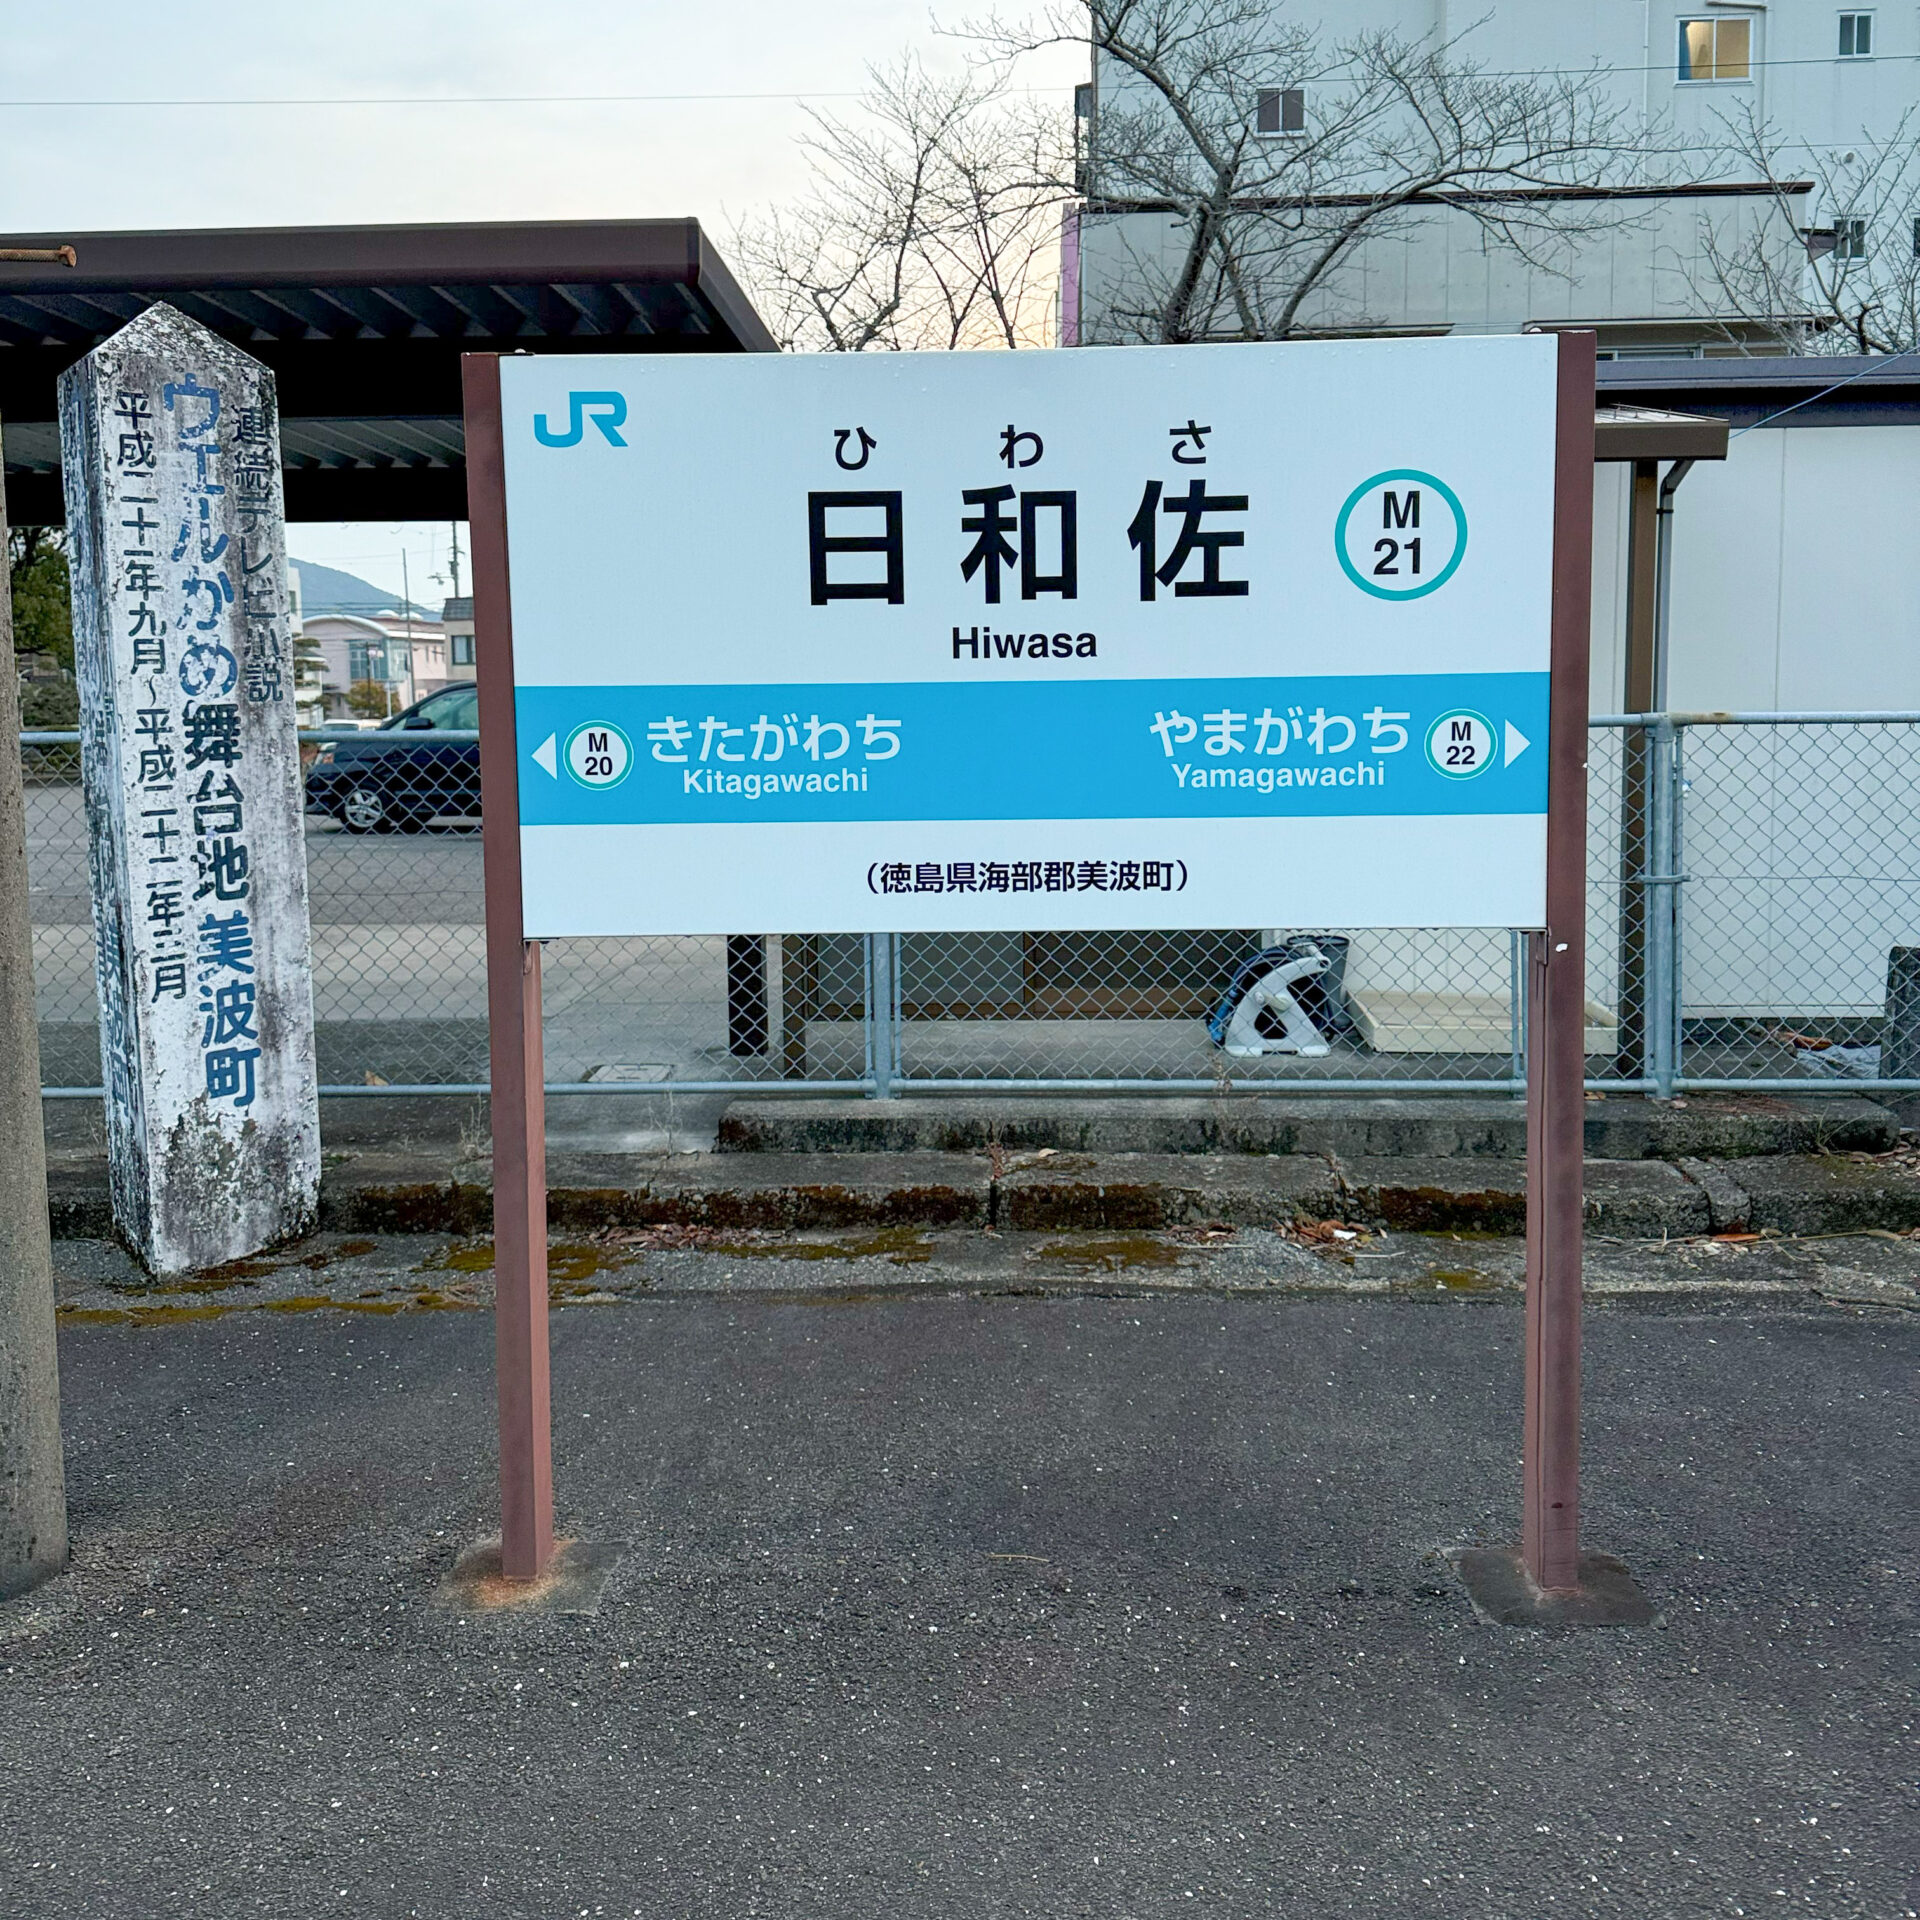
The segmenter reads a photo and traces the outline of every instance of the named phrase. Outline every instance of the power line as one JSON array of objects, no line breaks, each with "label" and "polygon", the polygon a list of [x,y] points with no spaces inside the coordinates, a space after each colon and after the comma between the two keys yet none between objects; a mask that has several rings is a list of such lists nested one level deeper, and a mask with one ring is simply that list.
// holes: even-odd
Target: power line
[{"label": "power line", "polygon": [[1920,347],[1873,359],[1873,364],[1814,393],[1801,400],[1767,415],[1735,431],[1730,437],[1736,438],[1788,415],[1860,380],[1882,371],[1892,365],[1920,354]]}]

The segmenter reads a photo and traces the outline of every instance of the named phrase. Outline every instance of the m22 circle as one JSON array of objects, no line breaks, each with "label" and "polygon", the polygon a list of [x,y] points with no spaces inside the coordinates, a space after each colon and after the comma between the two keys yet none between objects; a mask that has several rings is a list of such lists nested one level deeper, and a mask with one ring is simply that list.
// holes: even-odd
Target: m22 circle
[{"label": "m22 circle", "polygon": [[1441,715],[1428,731],[1426,746],[1429,762],[1446,778],[1461,780],[1477,776],[1496,760],[1497,742],[1494,726],[1486,716],[1471,710],[1456,710]]},{"label": "m22 circle", "polygon": [[1336,520],[1335,543],[1339,563],[1351,582],[1373,597],[1395,601],[1411,600],[1437,591],[1458,569],[1467,545],[1467,520],[1461,502],[1451,488],[1432,474],[1412,469],[1394,469],[1372,475],[1349,494]]},{"label": "m22 circle", "polygon": [[569,773],[581,785],[595,789],[612,788],[625,779],[632,762],[631,742],[622,730],[607,723],[589,723],[576,728],[568,737],[563,756]]}]

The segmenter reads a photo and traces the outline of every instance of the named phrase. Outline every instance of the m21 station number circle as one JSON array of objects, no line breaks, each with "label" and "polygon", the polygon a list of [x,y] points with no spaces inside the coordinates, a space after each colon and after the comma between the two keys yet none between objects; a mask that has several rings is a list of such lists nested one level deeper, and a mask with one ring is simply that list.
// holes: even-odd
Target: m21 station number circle
[{"label": "m21 station number circle", "polygon": [[619,785],[626,777],[632,763],[631,742],[620,728],[604,723],[589,723],[578,727],[568,736],[564,751],[565,764],[572,778],[587,788],[604,789]]},{"label": "m21 station number circle", "polygon": [[1489,718],[1472,710],[1460,709],[1441,715],[1429,729],[1426,744],[1427,757],[1436,770],[1450,779],[1463,780],[1478,775],[1495,762],[1498,750],[1495,728]]},{"label": "m21 station number circle", "polygon": [[1394,469],[1372,475],[1349,494],[1336,521],[1335,544],[1340,565],[1352,583],[1374,597],[1392,601],[1414,600],[1435,591],[1455,575],[1467,546],[1467,520],[1461,502],[1452,489],[1434,475],[1415,469]]}]

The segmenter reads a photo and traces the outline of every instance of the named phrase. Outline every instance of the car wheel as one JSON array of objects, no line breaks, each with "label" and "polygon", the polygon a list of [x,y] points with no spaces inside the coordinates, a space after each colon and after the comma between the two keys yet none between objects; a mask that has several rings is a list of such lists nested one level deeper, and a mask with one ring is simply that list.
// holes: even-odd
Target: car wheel
[{"label": "car wheel", "polygon": [[392,810],[386,798],[377,788],[370,785],[357,785],[348,790],[341,804],[340,819],[348,831],[359,834],[392,830],[394,823]]}]

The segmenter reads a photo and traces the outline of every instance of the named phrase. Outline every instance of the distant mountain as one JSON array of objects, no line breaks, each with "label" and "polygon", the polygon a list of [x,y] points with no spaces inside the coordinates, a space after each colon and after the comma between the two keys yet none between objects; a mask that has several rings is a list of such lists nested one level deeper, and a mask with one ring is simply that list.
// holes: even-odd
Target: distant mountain
[{"label": "distant mountain", "polygon": [[[406,611],[402,596],[384,590],[348,572],[290,557],[289,564],[300,572],[302,610],[307,614],[348,613],[369,616]],[[412,613],[417,617],[434,617],[438,612],[414,603]]]}]

